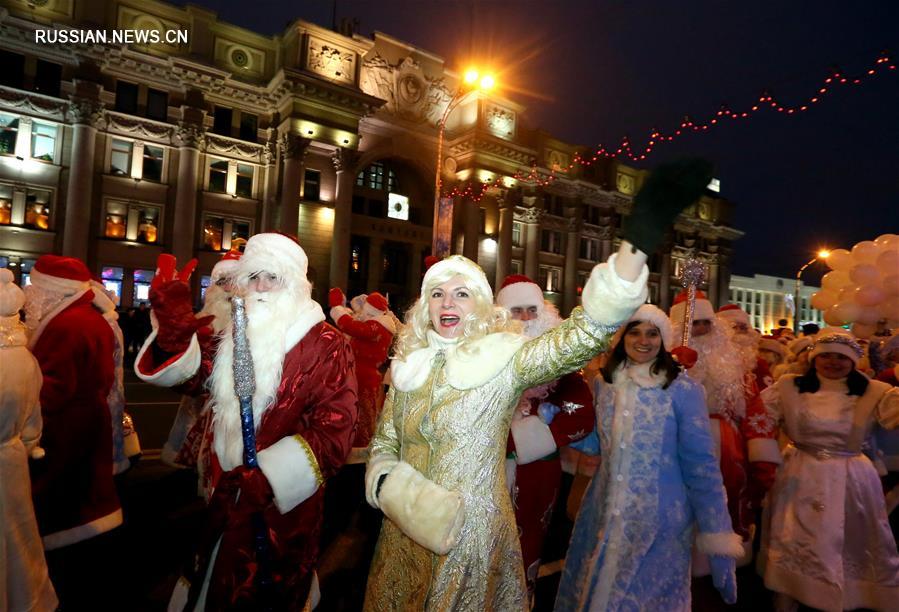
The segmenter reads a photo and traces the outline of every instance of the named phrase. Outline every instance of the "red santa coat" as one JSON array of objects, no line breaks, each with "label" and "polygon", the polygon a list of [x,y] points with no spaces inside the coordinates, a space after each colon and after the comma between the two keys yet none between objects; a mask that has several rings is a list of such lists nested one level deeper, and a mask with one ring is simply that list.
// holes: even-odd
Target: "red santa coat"
[{"label": "red santa coat", "polygon": [[[560,486],[562,469],[558,449],[583,438],[593,431],[595,420],[592,408],[592,393],[580,372],[572,372],[560,378],[547,389],[536,389],[527,391],[518,408],[521,419],[517,415],[511,426],[507,449],[510,457],[514,451],[517,463],[513,488],[513,497],[523,559],[529,588],[533,589],[539,567],[540,555]],[[561,409],[548,426],[537,415],[538,405],[543,402],[552,403]]]},{"label": "red santa coat", "polygon": [[[256,430],[256,445],[259,464],[274,493],[274,499],[263,512],[269,538],[270,566],[275,593],[275,609],[301,610],[306,602],[318,553],[318,540],[322,517],[323,493],[320,486],[342,466],[349,451],[356,414],[356,387],[351,349],[340,332],[324,322],[318,322],[285,355],[276,401],[264,414]],[[206,609],[253,609],[258,596],[254,582],[257,569],[252,526],[249,521],[235,522],[223,505],[222,496],[213,494],[209,511],[220,530],[208,544],[221,537],[206,599]],[[194,342],[186,352],[157,366],[149,347],[153,339],[152,334],[138,358],[136,372],[145,380],[171,386],[181,383],[184,391],[202,387],[211,372],[215,348],[212,341]],[[211,552],[208,545],[199,559],[201,577],[205,562]],[[223,473],[220,481],[227,481],[232,471]],[[198,372],[195,359],[198,351],[201,357]],[[188,379],[190,368],[197,372]],[[193,596],[200,585],[195,581]]]},{"label": "red santa coat", "polygon": [[46,451],[46,457],[31,464],[33,498],[40,532],[47,550],[63,547],[111,530],[122,523],[122,513],[113,480],[112,432],[107,399],[114,380],[115,365],[114,361],[115,339],[107,321],[92,304],[93,292],[88,290],[69,299],[70,304],[50,319],[43,320],[31,340],[31,349],[40,366],[43,376],[40,400],[43,423],[42,446]]},{"label": "red santa coat", "polygon": [[355,359],[355,369],[358,386],[358,417],[353,444],[355,448],[366,448],[370,443],[383,402],[383,394],[382,375],[379,369],[387,359],[389,349],[393,340],[393,333],[377,320],[357,321],[349,314],[345,314],[336,320],[337,327],[350,338],[350,343]]}]

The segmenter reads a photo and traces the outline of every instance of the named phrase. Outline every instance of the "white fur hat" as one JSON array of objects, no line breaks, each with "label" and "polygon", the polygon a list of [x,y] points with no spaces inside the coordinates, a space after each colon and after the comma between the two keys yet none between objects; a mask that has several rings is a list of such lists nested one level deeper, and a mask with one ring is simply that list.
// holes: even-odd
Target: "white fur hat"
[{"label": "white fur hat", "polygon": [[25,303],[25,299],[24,292],[14,282],[14,276],[10,270],[4,268],[0,270],[0,315],[5,317],[16,315]]},{"label": "white fur hat", "polygon": [[[770,351],[779,355],[781,359],[785,359],[787,355],[787,347],[782,343],[772,336],[762,336],[759,341],[758,349],[761,349]],[[798,354],[798,352],[794,354]]]},{"label": "white fur hat", "polygon": [[285,281],[291,281],[299,278],[306,279],[308,263],[308,259],[303,249],[294,239],[286,235],[278,233],[261,233],[253,236],[247,241],[243,255],[240,259],[237,273],[243,280],[258,272],[268,272],[276,275]]},{"label": "white fur hat", "polygon": [[623,334],[624,330],[631,321],[649,322],[659,329],[665,351],[670,351],[674,346],[674,333],[671,321],[661,309],[651,304],[642,304],[625,323],[620,326],[612,341],[611,346],[615,346],[618,342]]},{"label": "white fur hat", "polygon": [[435,278],[451,274],[451,276],[458,274],[466,278],[472,286],[470,287],[478,291],[489,300],[493,302],[493,293],[485,274],[481,267],[471,260],[460,255],[452,255],[434,264],[427,270],[422,283],[422,292]]},{"label": "white fur hat", "polygon": [[[695,304],[693,320],[709,320],[715,323],[716,317],[714,309],[711,303],[707,298],[705,293],[700,290],[696,290],[695,295]],[[670,318],[673,323],[677,325],[681,325],[686,311],[687,303],[687,291],[683,290],[675,298],[674,302],[670,309]]]},{"label": "white fur hat", "polygon": [[750,325],[749,315],[741,308],[735,304],[727,304],[719,309],[716,316],[723,321],[727,321],[731,324],[738,323],[742,323],[748,326]]},{"label": "white fur hat", "polygon": [[233,275],[239,267],[240,261],[242,255],[240,251],[232,250],[225,253],[222,258],[214,266],[211,272],[211,278],[212,282],[216,282],[223,277]]},{"label": "white fur hat", "polygon": [[538,310],[542,310],[544,306],[544,297],[543,292],[537,284],[527,276],[519,274],[514,274],[505,278],[500,289],[496,295],[496,304],[504,308],[509,309],[514,307],[531,306],[537,306]]},{"label": "white fur hat", "polygon": [[838,353],[850,358],[856,366],[864,351],[852,335],[843,331],[838,332],[834,331],[824,330],[824,333],[819,333],[815,338],[815,342],[809,355],[809,361],[823,353]]}]

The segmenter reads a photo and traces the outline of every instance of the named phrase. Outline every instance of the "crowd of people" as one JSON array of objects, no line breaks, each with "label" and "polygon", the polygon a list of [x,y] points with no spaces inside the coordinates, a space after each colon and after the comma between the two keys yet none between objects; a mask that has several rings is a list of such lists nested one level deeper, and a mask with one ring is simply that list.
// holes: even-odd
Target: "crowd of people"
[{"label": "crowd of people", "polygon": [[[680,610],[721,608],[738,600],[736,568],[754,562],[778,609],[891,609],[899,599],[899,555],[888,521],[889,467],[899,468],[891,429],[899,427],[899,331],[864,344],[843,328],[808,329],[798,338],[784,326],[762,337],[739,307],[728,304],[716,312],[702,291],[680,294],[668,314],[647,302],[647,253],[655,252],[667,228],[708,182],[708,165],[694,161],[657,170],[636,197],[618,252],[593,268],[578,305],[564,321],[533,279],[513,274],[494,292],[478,264],[458,255],[428,263],[418,297],[400,320],[377,290],[348,300],[341,287],[330,288],[328,313],[312,299],[305,252],[295,238],[277,233],[258,234],[215,266],[200,312],[193,311],[192,261],[179,270],[174,257],[162,255],[149,293],[154,322],[133,356],[135,374],[147,383],[173,388],[184,396],[163,452],[163,461],[196,472],[207,514],[169,602],[169,610],[312,610],[323,597],[316,571],[341,554],[340,535],[352,529],[363,544],[351,550],[369,566],[363,610],[530,610],[551,518],[563,505],[579,507],[555,602],[555,610]],[[114,477],[128,466],[122,375],[135,338],[124,333],[112,299],[78,259],[45,254],[36,263],[24,292],[0,269],[0,610],[116,609],[115,591],[95,588],[98,574],[116,580],[123,515]],[[592,465],[574,502],[560,497],[563,470]]]}]

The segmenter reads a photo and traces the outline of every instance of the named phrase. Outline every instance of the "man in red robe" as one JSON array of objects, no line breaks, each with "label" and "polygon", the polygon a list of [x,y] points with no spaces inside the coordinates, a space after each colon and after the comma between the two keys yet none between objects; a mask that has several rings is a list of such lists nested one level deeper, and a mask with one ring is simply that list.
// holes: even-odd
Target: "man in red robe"
[{"label": "man in red robe", "polygon": [[[162,258],[150,295],[159,326],[142,348],[134,368],[143,380],[165,386],[180,386],[184,391],[207,383],[213,415],[213,461],[221,468],[210,502],[209,530],[194,566],[194,577],[187,599],[188,609],[253,610],[267,606],[277,610],[302,610],[308,598],[315,600],[314,575],[322,517],[323,481],[338,470],[349,454],[356,414],[356,387],[351,350],[343,335],[325,322],[322,309],[311,297],[311,286],[306,277],[308,259],[298,243],[286,235],[267,233],[250,237],[236,273],[236,283],[246,302],[247,330],[255,378],[253,409],[259,470],[245,467],[239,403],[234,390],[232,334],[228,328],[216,344],[199,338],[195,332],[209,321],[195,318],[191,308],[191,292],[187,282],[192,265],[178,275]],[[269,587],[260,589],[259,559],[254,542],[254,515],[262,514],[266,530]]]},{"label": "man in red robe", "polygon": [[[579,372],[573,372],[554,381],[528,390],[523,394],[513,418],[507,445],[507,478],[513,499],[529,593],[533,595],[543,547],[560,487],[562,470],[559,449],[585,437],[593,430],[595,420],[590,389]],[[512,318],[523,322],[525,336],[536,337],[559,325],[562,320],[555,306],[546,301],[539,286],[525,275],[511,275],[505,279],[496,297],[496,304],[511,311]]]}]

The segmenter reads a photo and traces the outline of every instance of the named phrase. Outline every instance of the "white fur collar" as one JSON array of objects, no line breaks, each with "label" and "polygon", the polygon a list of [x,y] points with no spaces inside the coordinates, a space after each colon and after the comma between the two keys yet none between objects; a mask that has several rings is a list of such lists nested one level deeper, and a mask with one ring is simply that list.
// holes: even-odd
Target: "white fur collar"
[{"label": "white fur collar", "polygon": [[0,316],[0,348],[5,348],[23,346],[27,346],[26,326],[20,322],[18,314],[8,316]]},{"label": "white fur collar", "polygon": [[457,390],[466,390],[476,388],[490,381],[501,371],[520,348],[529,338],[522,335],[506,332],[493,333],[460,347],[457,340],[446,340],[432,330],[428,330],[429,346],[415,351],[409,355],[405,361],[394,359],[391,364],[391,379],[393,384],[399,391],[408,392],[420,388],[426,381],[431,371],[433,359],[442,349],[446,354],[446,375],[448,384]]},{"label": "white fur collar", "polygon": [[296,320],[287,331],[285,348],[289,351],[299,343],[312,327],[325,320],[325,315],[320,305],[315,301],[310,299],[307,304],[298,314]]},{"label": "white fur collar", "polygon": [[641,387],[646,388],[658,387],[663,385],[667,379],[663,372],[653,373],[651,368],[655,361],[642,364],[635,364],[625,361],[614,372],[613,379],[615,386],[632,382]]}]

